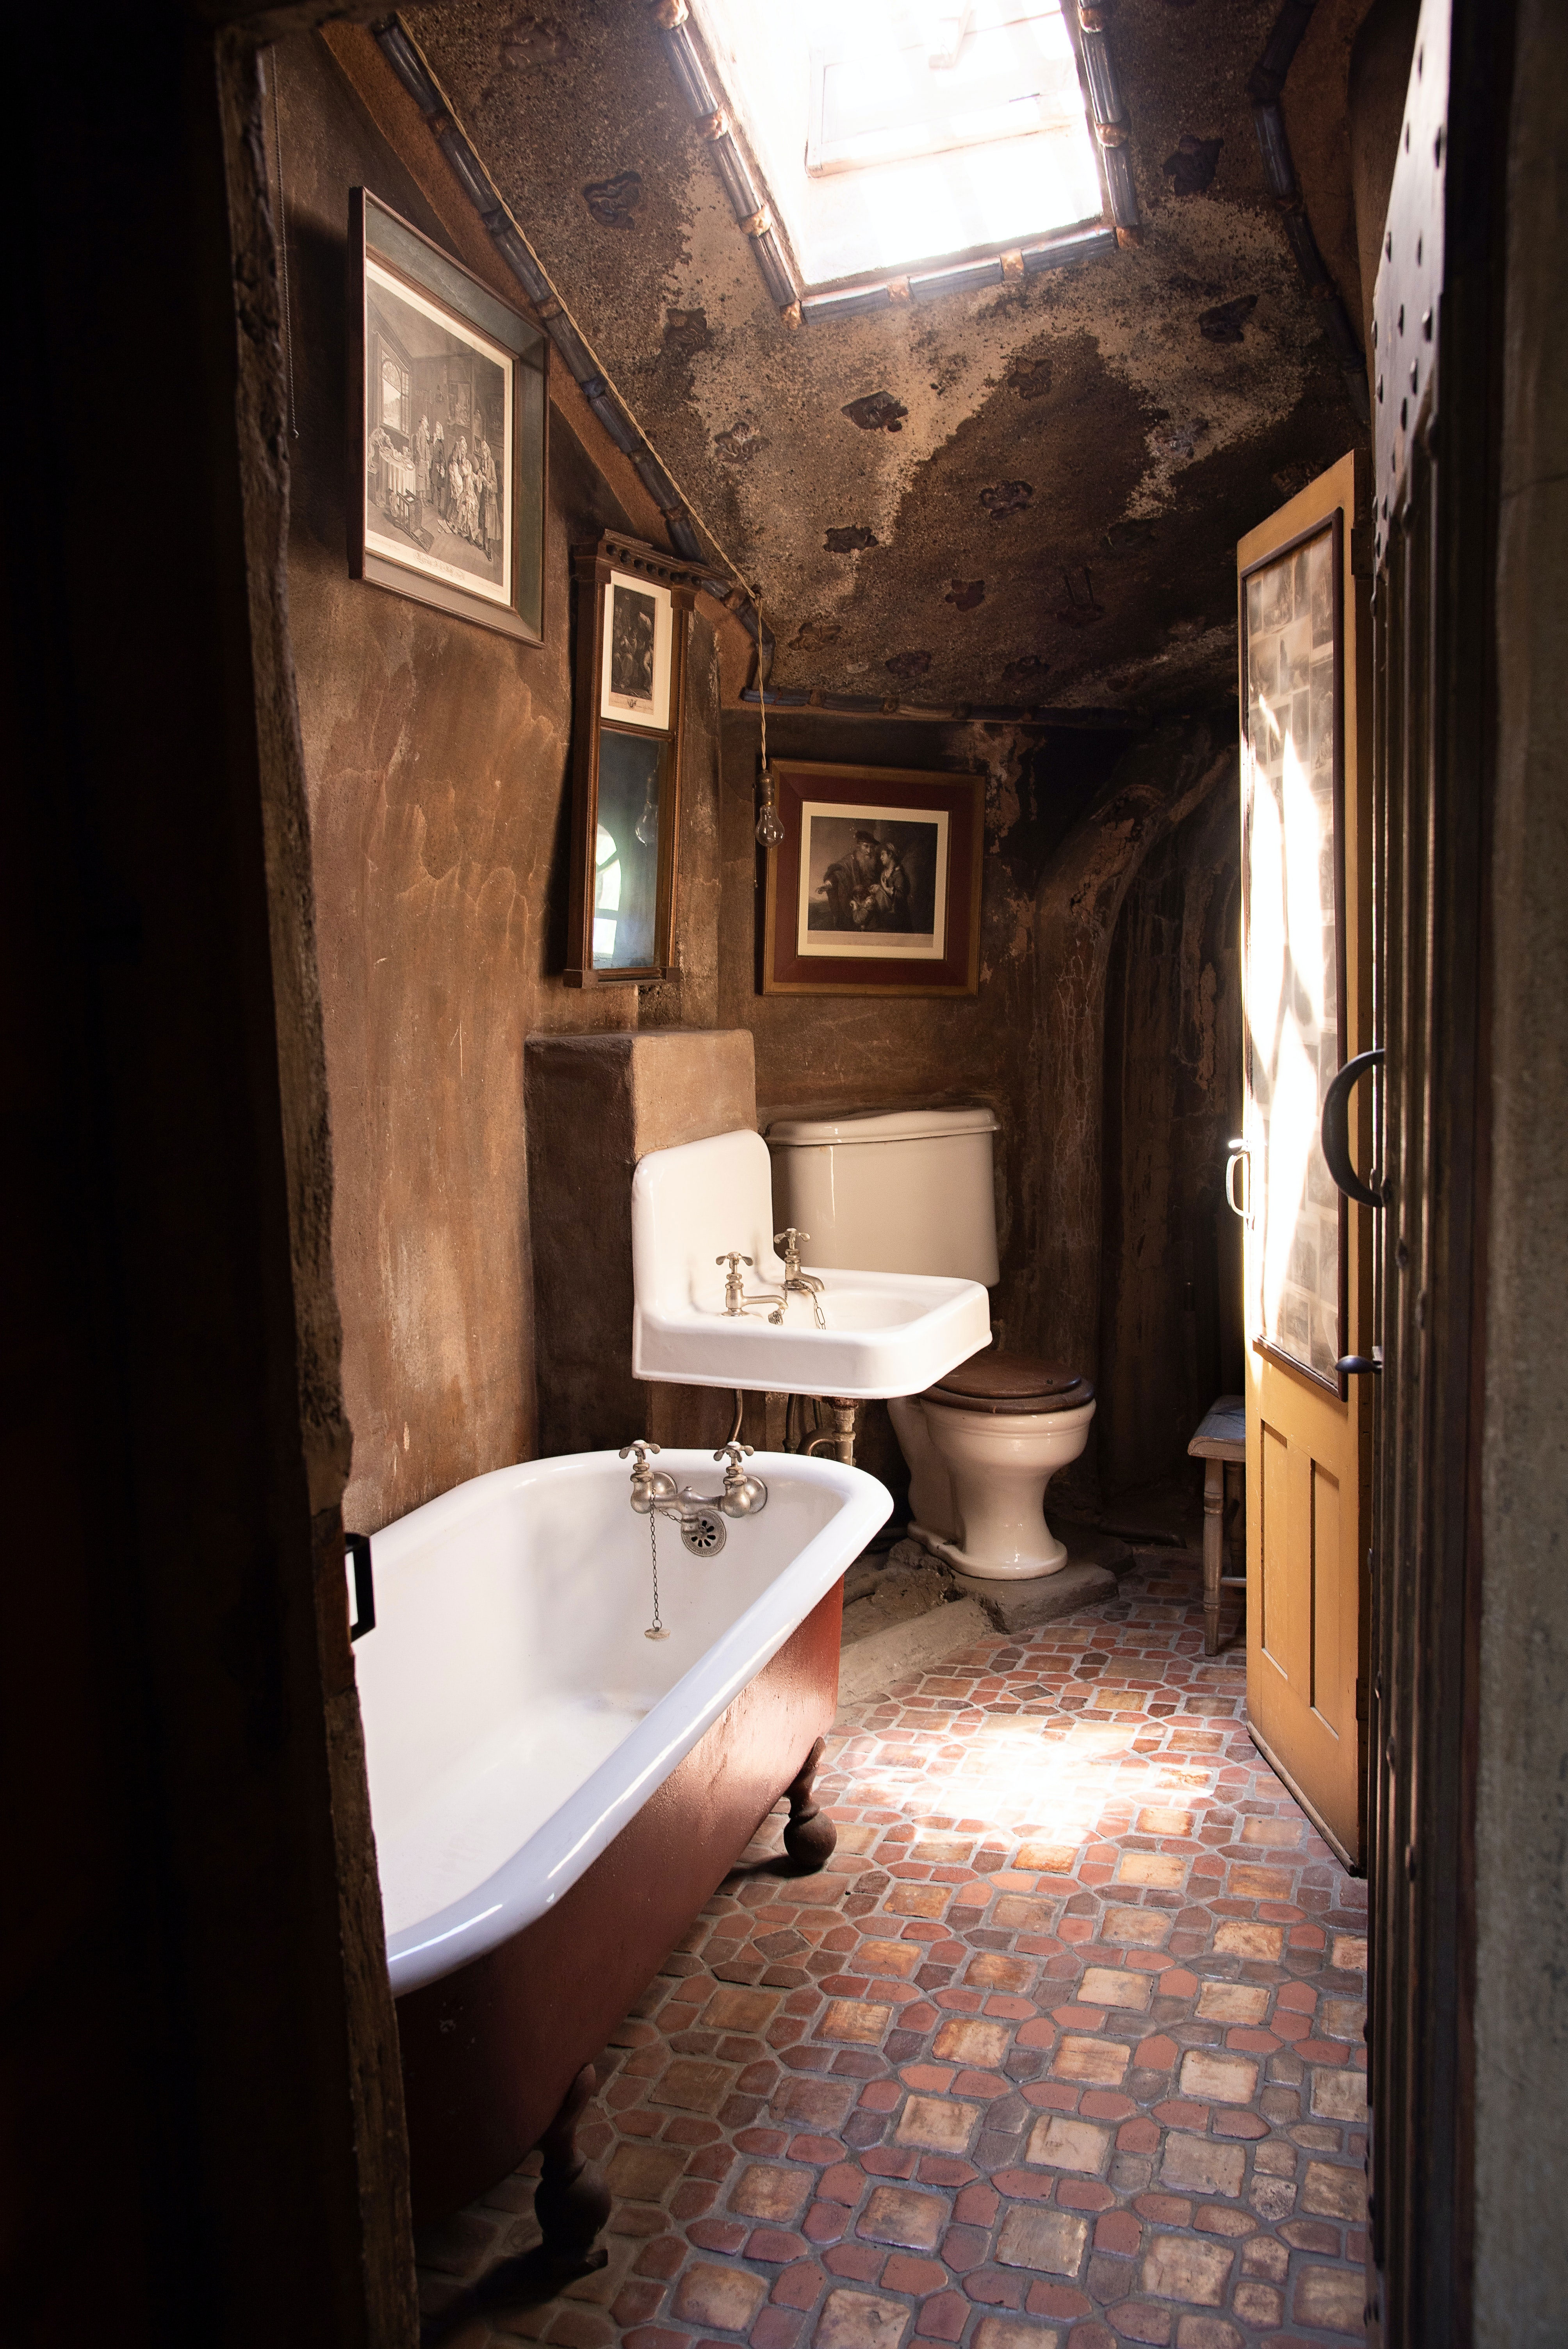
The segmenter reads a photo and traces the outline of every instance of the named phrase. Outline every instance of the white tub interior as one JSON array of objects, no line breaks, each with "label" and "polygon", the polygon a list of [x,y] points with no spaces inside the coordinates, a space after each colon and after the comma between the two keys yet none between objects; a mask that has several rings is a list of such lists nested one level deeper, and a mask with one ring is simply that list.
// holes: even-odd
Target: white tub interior
[{"label": "white tub interior", "polygon": [[[643,1637],[653,1617],[649,1523],[628,1506],[628,1464],[608,1453],[520,1464],[459,1486],[373,1537],[377,1623],[355,1649],[391,1971],[397,1990],[451,1970],[532,1920],[567,1889],[842,1573],[888,1513],[888,1495],[873,1479],[829,1461],[758,1454],[751,1464],[769,1484],[769,1506],[758,1517],[733,1522],[717,1557],[694,1557],[668,1520],[657,1526],[663,1642]],[[718,1490],[722,1474],[708,1453],[669,1453],[658,1463],[704,1492]]]}]

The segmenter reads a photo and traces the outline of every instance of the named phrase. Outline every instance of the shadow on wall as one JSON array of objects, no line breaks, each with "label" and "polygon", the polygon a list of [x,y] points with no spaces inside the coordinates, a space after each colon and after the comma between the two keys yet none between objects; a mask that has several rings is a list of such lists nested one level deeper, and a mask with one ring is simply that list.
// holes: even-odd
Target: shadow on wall
[{"label": "shadow on wall", "polygon": [[1187,1468],[1186,1445],[1198,1422],[1219,1393],[1240,1392],[1242,1374],[1241,1225],[1222,1199],[1226,1149],[1242,1112],[1238,812],[1234,789],[1220,787],[1150,854],[1129,891],[1112,946],[1107,984],[1100,1358],[1100,1485],[1106,1499]]},{"label": "shadow on wall", "polygon": [[[1160,1086],[1171,1083],[1169,1024],[1173,1018],[1182,1050],[1201,1054],[1199,1009],[1184,1020],[1167,999],[1179,987],[1182,956],[1162,952],[1168,939],[1154,917],[1167,855],[1180,874],[1191,851],[1173,845],[1190,823],[1203,834],[1213,806],[1213,843],[1195,853],[1216,870],[1238,865],[1235,823],[1238,759],[1233,708],[1210,716],[1166,719],[1126,752],[1104,793],[1068,834],[1043,872],[1035,900],[1035,1009],[1027,1122],[1032,1193],[1026,1204],[1029,1262],[1016,1282],[1018,1342],[1093,1379],[1102,1398],[1084,1455],[1054,1486],[1067,1513],[1093,1514],[1100,1505],[1100,1458],[1135,1456],[1142,1436],[1137,1426],[1123,1446],[1115,1427],[1125,1395],[1113,1359],[1101,1362],[1106,1229],[1120,1226],[1124,1189],[1134,1201],[1169,1189],[1159,1163],[1172,1153],[1170,1102],[1142,1086],[1140,1067],[1161,1068]],[[1156,1310],[1137,1342],[1143,1386],[1181,1389],[1181,1291],[1175,1314]],[[1120,1087],[1114,1155],[1107,1150],[1108,1011],[1119,945],[1130,977],[1119,997],[1123,1060],[1130,1038],[1133,1059]],[[1194,984],[1201,998],[1203,960],[1214,970],[1216,1084],[1228,1052],[1219,1002],[1225,969],[1211,956],[1200,958]],[[1123,938],[1123,912],[1143,885],[1150,914],[1135,913]],[[1200,1251],[1193,1254],[1194,1296],[1205,1277]],[[1170,1234],[1150,1242],[1163,1257],[1171,1247]],[[1217,1327],[1222,1310],[1217,1295],[1209,1309]],[[1178,1266],[1161,1278],[1185,1279]],[[1182,1174],[1175,1195],[1191,1189]],[[1227,1015],[1234,1035],[1240,1009]]]}]

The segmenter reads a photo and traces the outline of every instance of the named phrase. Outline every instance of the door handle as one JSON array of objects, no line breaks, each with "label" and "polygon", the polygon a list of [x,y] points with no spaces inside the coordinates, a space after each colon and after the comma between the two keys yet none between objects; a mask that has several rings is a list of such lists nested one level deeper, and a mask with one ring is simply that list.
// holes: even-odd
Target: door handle
[{"label": "door handle", "polygon": [[351,1643],[375,1628],[376,1617],[370,1537],[346,1532],[344,1537],[346,1557],[352,1590],[351,1613],[349,1633]]},{"label": "door handle", "polygon": [[[1224,1181],[1225,1200],[1233,1214],[1250,1227],[1252,1223],[1251,1202],[1251,1152],[1240,1137],[1230,1142]],[[1246,1196],[1244,1205],[1239,1205],[1235,1195],[1234,1177],[1237,1165],[1244,1166],[1246,1180]]]},{"label": "door handle", "polygon": [[1322,1146],[1328,1171],[1337,1188],[1348,1198],[1370,1207],[1380,1208],[1387,1204],[1380,1191],[1372,1189],[1357,1176],[1351,1158],[1349,1138],[1349,1097],[1361,1076],[1385,1061],[1385,1048],[1377,1047],[1353,1057],[1333,1079],[1324,1101],[1321,1129]]},{"label": "door handle", "polygon": [[1381,1375],[1383,1365],[1380,1348],[1374,1348],[1371,1356],[1350,1354],[1336,1360],[1336,1369],[1342,1378],[1367,1373]]}]

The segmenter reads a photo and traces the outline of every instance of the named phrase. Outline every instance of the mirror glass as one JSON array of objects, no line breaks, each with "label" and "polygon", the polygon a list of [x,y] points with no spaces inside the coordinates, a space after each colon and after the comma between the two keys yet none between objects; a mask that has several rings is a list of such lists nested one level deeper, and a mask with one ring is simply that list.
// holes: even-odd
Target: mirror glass
[{"label": "mirror glass", "polygon": [[665,739],[604,730],[600,736],[592,959],[595,971],[645,969],[655,962],[660,815],[664,767],[669,747]]}]

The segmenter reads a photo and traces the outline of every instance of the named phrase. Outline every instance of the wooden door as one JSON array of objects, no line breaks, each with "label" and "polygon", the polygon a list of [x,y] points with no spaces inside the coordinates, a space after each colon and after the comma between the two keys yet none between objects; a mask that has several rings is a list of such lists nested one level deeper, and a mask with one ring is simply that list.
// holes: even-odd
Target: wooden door
[{"label": "wooden door", "polygon": [[1374,630],[1377,1040],[1382,1045],[1376,1155],[1384,1206],[1377,1266],[1379,1385],[1370,1677],[1373,1774],[1369,2071],[1372,2112],[1369,2343],[1377,2349],[1464,2349],[1472,2341],[1474,1851],[1484,1377],[1485,1187],[1490,1148],[1486,1036],[1499,526],[1498,354],[1504,343],[1503,192],[1511,75],[1507,10],[1488,0],[1423,0],[1376,283],[1374,315]]},{"label": "wooden door", "polygon": [[[1364,597],[1352,571],[1352,540],[1365,494],[1365,465],[1351,454],[1243,540],[1238,551],[1241,669],[1246,1211],[1246,1311],[1248,1708],[1253,1739],[1346,1863],[1357,1866],[1363,1847],[1362,1658],[1372,1382],[1344,1365],[1370,1352],[1370,1212],[1341,1196],[1324,1161],[1320,1133],[1324,1098],[1338,1069],[1371,1043],[1369,881]],[[1365,1166],[1369,1109],[1357,1103]]]}]

